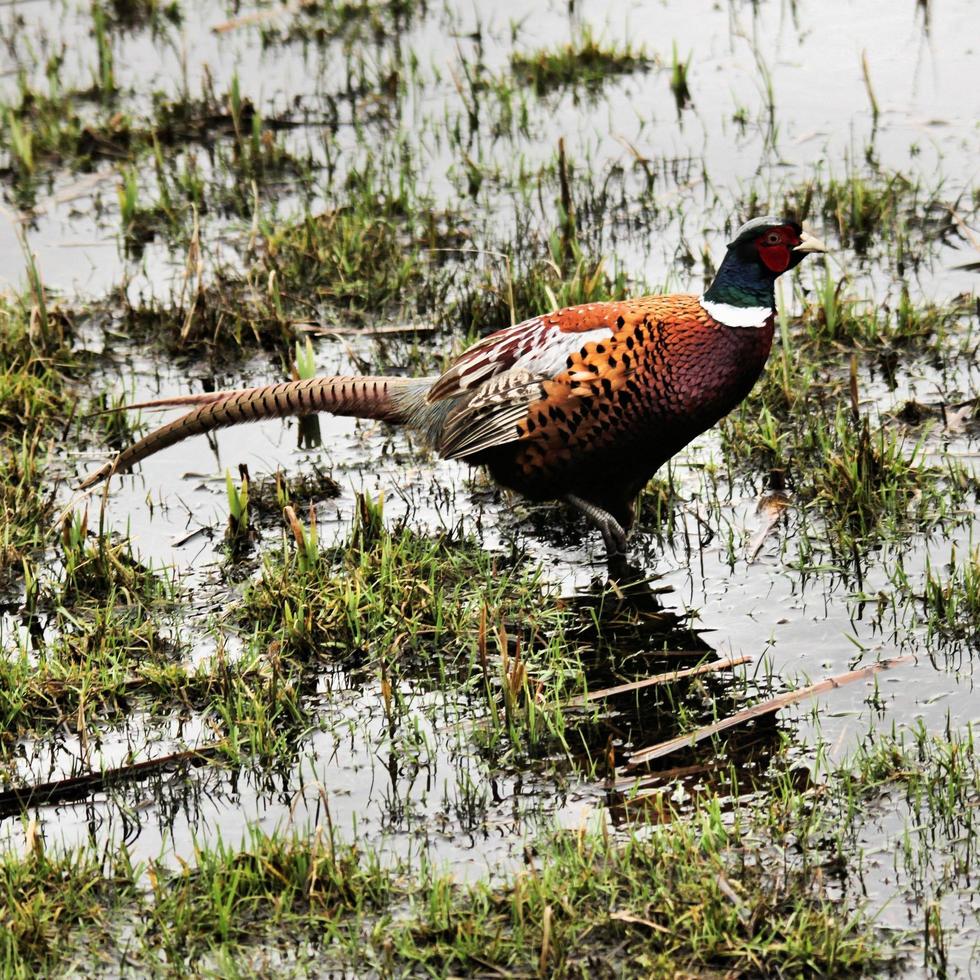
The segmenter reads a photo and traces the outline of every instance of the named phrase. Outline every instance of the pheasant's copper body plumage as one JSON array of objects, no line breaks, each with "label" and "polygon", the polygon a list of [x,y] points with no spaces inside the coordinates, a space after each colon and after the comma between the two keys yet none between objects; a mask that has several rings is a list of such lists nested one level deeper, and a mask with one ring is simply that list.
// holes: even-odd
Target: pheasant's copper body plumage
[{"label": "pheasant's copper body plumage", "polygon": [[631,300],[569,307],[493,333],[467,350],[439,378],[331,377],[162,401],[195,406],[190,412],[139,441],[83,482],[85,488],[190,435],[261,418],[328,412],[406,424],[419,431],[440,455],[486,466],[495,481],[534,500],[564,499],[585,513],[601,529],[610,558],[623,552],[637,494],[660,466],[744,399],[762,372],[772,344],[774,316],[772,285],[776,276],[822,245],[793,223],[765,217],[740,229],[711,288],[703,295],[650,295]]},{"label": "pheasant's copper body plumage", "polygon": [[[536,382],[540,390],[526,402],[512,441],[481,451],[473,461],[486,464],[496,481],[538,501],[572,495],[607,511],[625,529],[632,523],[632,502],[655,471],[693,438],[716,422],[746,395],[759,376],[768,357],[773,333],[772,319],[755,331],[727,327],[708,315],[694,296],[647,296],[633,301],[567,308],[546,319],[560,331],[570,333],[608,331],[605,339],[588,341],[568,356],[563,370]],[[452,417],[447,427],[450,438],[457,427]],[[474,409],[471,402],[465,417],[468,425]]]}]

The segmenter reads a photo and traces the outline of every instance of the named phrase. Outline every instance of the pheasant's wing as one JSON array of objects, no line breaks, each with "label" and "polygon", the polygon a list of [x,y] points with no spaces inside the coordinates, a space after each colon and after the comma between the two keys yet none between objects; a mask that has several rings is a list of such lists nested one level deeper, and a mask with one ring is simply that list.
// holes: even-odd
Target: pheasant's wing
[{"label": "pheasant's wing", "polygon": [[624,324],[632,304],[628,302],[603,302],[564,308],[550,314],[534,317],[514,326],[497,331],[468,348],[436,382],[427,394],[427,401],[432,402],[463,396],[491,379],[515,370],[544,377],[554,377],[566,368],[569,356],[589,342],[607,339]]},{"label": "pheasant's wing", "polygon": [[[437,446],[443,456],[461,458],[498,446],[519,442],[524,447],[521,466],[545,466],[549,460],[572,458],[577,446],[606,444],[628,431],[649,400],[649,391],[661,390],[665,399],[674,399],[664,354],[665,335],[688,331],[691,324],[708,325],[708,317],[695,295],[654,296],[618,303],[593,304],[561,311],[495,334],[463,354],[430,391],[429,399],[456,396],[457,405],[449,414]],[[696,344],[690,355],[697,358]]]},{"label": "pheasant's wing", "polygon": [[567,445],[571,420],[577,412],[584,420],[586,404],[622,398],[617,394],[630,384],[638,365],[638,339],[647,330],[651,304],[635,300],[631,303],[593,304],[552,315],[578,314],[574,322],[583,326],[575,331],[561,329],[561,321],[545,324],[543,318],[498,333],[467,351],[437,383],[459,398],[460,407],[449,415],[437,445],[443,457],[462,458],[508,443],[529,440]]},{"label": "pheasant's wing", "polygon": [[518,438],[519,428],[527,414],[528,406],[541,398],[543,393],[543,382],[550,380],[550,375],[537,375],[517,368],[495,376],[481,385],[462,409],[450,416],[440,436],[438,447],[440,455],[446,458],[464,458],[496,446],[511,442]]}]

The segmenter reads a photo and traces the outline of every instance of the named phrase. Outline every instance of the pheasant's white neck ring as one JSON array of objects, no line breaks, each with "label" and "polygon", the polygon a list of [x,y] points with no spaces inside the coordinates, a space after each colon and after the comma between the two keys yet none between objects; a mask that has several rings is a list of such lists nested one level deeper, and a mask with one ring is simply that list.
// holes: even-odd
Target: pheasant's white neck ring
[{"label": "pheasant's white neck ring", "polygon": [[716,321],[733,328],[756,328],[764,326],[773,313],[771,308],[763,306],[742,307],[720,302],[713,302],[705,299],[703,295],[699,299],[700,306]]}]

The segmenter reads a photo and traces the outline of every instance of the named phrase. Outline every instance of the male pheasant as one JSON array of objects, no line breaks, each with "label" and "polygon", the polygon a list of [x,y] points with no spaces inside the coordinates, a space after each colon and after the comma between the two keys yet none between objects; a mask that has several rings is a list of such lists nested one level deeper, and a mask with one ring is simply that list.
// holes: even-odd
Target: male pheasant
[{"label": "male pheasant", "polygon": [[495,481],[536,501],[562,499],[580,511],[601,531],[610,561],[624,553],[637,495],[660,466],[744,399],[762,372],[771,348],[775,310],[774,281],[810,253],[827,249],[796,222],[767,216],[749,221],[738,230],[710,287],[703,295],[651,295],[625,301],[592,303],[559,310],[492,333],[462,353],[442,376],[414,379],[395,377],[325,377],[172,399],[171,404],[194,404],[192,411],[145,436],[84,480],[82,490],[189,436],[248,421],[321,412],[381,420],[414,428],[441,456],[486,466]]}]

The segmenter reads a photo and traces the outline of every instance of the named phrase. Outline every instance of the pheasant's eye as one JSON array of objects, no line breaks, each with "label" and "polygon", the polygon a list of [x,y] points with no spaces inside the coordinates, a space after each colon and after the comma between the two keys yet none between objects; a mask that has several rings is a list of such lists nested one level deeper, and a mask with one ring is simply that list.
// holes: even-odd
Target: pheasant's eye
[{"label": "pheasant's eye", "polygon": [[765,243],[768,245],[777,245],[781,243],[781,239],[778,233],[774,231],[771,232],[766,235]]}]

